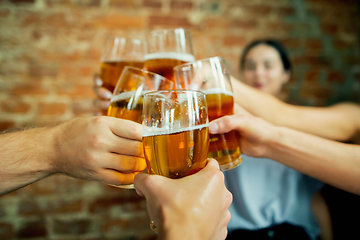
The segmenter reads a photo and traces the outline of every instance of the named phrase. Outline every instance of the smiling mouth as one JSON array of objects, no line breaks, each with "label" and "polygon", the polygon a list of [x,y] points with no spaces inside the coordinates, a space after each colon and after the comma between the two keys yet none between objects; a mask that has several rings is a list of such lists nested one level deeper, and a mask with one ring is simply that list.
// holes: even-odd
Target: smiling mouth
[{"label": "smiling mouth", "polygon": [[255,83],[254,86],[254,88],[259,89],[261,89],[265,86],[263,84]]}]

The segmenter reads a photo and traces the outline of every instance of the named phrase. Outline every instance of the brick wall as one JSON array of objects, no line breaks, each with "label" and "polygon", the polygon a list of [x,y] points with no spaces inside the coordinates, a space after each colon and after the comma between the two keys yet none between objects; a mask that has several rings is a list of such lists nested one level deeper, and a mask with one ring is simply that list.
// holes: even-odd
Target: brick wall
[{"label": "brick wall", "polygon": [[[293,79],[285,88],[284,93],[292,103],[321,106],[348,100],[360,102],[359,7],[356,0],[198,0],[194,1],[186,0],[0,0],[0,129],[58,123],[76,116],[91,116],[93,112],[92,102],[95,97],[92,91],[92,74],[98,72],[102,43],[105,35],[142,36],[144,30],[163,27],[186,27],[191,28],[195,55],[197,59],[220,55],[227,59],[233,75],[238,76],[238,60],[242,50],[247,43],[257,38],[270,37],[280,40],[288,49],[295,67]],[[153,239],[154,235],[149,229],[145,201],[130,190],[121,190],[99,183],[76,180],[62,176],[54,176],[0,198],[0,239]]]}]

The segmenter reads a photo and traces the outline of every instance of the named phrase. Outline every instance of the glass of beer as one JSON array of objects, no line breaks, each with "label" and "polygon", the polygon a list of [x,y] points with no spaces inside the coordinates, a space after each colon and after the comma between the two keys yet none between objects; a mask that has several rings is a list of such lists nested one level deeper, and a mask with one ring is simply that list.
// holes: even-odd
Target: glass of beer
[{"label": "glass of beer", "polygon": [[[142,69],[127,66],[122,73],[114,91],[108,111],[108,116],[130,120],[141,124],[142,120],[143,98],[145,93],[152,91],[163,90],[171,90],[173,87],[173,82],[157,74],[146,71]],[[117,185],[117,187],[130,189],[134,188],[132,181],[131,183],[125,183],[121,185]],[[145,170],[147,164],[143,161],[141,164]]]},{"label": "glass of beer", "polygon": [[[230,80],[230,75],[225,63],[224,57],[215,57],[207,59],[201,60],[181,65],[174,68],[174,72],[176,81],[176,87],[179,89],[184,89],[199,90],[203,91],[206,95],[208,110],[209,121],[219,118],[226,115],[233,115],[234,101],[232,88]],[[223,134],[210,134],[209,158],[214,158],[219,162],[220,168],[223,171],[232,169],[241,164],[242,160],[239,141],[240,137],[238,131],[233,131]]]},{"label": "glass of beer", "polygon": [[148,93],[144,95],[143,114],[143,143],[145,159],[147,164],[148,173],[159,175],[175,179],[184,177],[197,172],[205,167],[208,154],[209,140],[207,105],[204,93],[197,91],[171,90],[173,91],[161,91]]},{"label": "glass of beer", "polygon": [[149,71],[154,72],[163,76],[175,82],[173,72],[173,68],[178,65],[196,60],[193,55],[192,45],[190,31],[189,29],[178,28],[176,29],[169,29],[155,30],[150,32],[148,36],[147,43],[147,53],[145,56],[145,63],[144,68]]},{"label": "glass of beer", "polygon": [[[145,48],[144,42],[138,39],[134,39],[118,37],[113,37],[109,36],[106,40],[104,46],[103,53],[101,59],[100,73],[99,77],[103,80],[103,87],[113,92],[121,74],[125,66],[131,66],[139,68],[143,68],[144,64]],[[102,113],[106,116],[106,111]]]}]

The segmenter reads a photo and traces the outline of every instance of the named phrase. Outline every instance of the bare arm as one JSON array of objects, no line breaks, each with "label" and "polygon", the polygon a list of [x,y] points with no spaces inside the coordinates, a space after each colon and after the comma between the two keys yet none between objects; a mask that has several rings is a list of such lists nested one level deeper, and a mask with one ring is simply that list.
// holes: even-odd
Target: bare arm
[{"label": "bare arm", "polygon": [[143,156],[141,137],[141,125],[130,121],[108,117],[95,117],[91,118],[82,118],[74,119],[53,127],[47,127],[28,130],[12,133],[8,133],[0,135],[0,195],[18,189],[55,173],[61,173],[76,178],[100,181],[113,184],[132,183],[135,175],[139,172],[145,169],[146,165]]},{"label": "bare arm", "polygon": [[296,170],[334,186],[356,194],[360,194],[360,146],[336,142],[284,127],[277,127],[259,118],[248,116],[227,116],[214,121],[210,125],[210,133],[221,133],[236,129],[241,133],[241,149],[245,154],[256,157],[266,157],[277,161]]},{"label": "bare arm", "polygon": [[354,140],[360,131],[360,106],[350,103],[343,103],[327,107],[310,107],[298,106],[287,104],[270,95],[257,90],[250,87],[233,78],[232,79],[233,90],[237,94],[234,94],[236,103],[237,103],[254,115],[262,118],[274,124],[287,127],[333,140],[346,141]]}]

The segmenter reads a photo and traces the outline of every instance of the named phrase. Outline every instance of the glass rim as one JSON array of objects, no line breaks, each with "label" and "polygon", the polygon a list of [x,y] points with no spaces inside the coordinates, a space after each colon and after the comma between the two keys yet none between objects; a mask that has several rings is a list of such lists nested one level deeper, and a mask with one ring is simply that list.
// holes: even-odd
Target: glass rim
[{"label": "glass rim", "polygon": [[221,56],[213,56],[215,57],[211,57],[203,59],[196,60],[191,62],[185,63],[178,65],[173,68],[174,71],[180,69],[185,66],[189,66],[194,65],[200,62],[205,62],[205,61],[207,62],[211,60],[212,59],[219,59],[225,61],[225,58]]},{"label": "glass rim", "polygon": [[162,79],[169,81],[174,84],[175,83],[171,80],[159,74],[149,71],[139,68],[131,66],[125,66],[125,67],[122,74],[121,73],[120,79],[122,75],[123,75],[124,71],[130,69],[130,70],[134,70],[138,72],[140,72],[151,75],[152,76],[160,77]]},{"label": "glass rim", "polygon": [[177,31],[175,30],[184,30],[182,31],[190,33],[190,29],[188,28],[183,28],[179,27],[181,28],[172,28],[158,29],[150,30],[148,33],[148,34],[157,33],[175,32]]},{"label": "glass rim", "polygon": [[105,37],[105,41],[107,41],[109,39],[125,39],[126,41],[130,41],[134,42],[143,43],[144,45],[145,41],[143,39],[137,38],[126,37],[120,36],[110,35],[108,35]]},{"label": "glass rim", "polygon": [[172,90],[162,90],[152,91],[144,94],[144,97],[147,96],[159,94],[175,92],[191,92],[205,96],[207,95],[203,92],[198,90],[192,90],[178,89],[174,89]]}]

